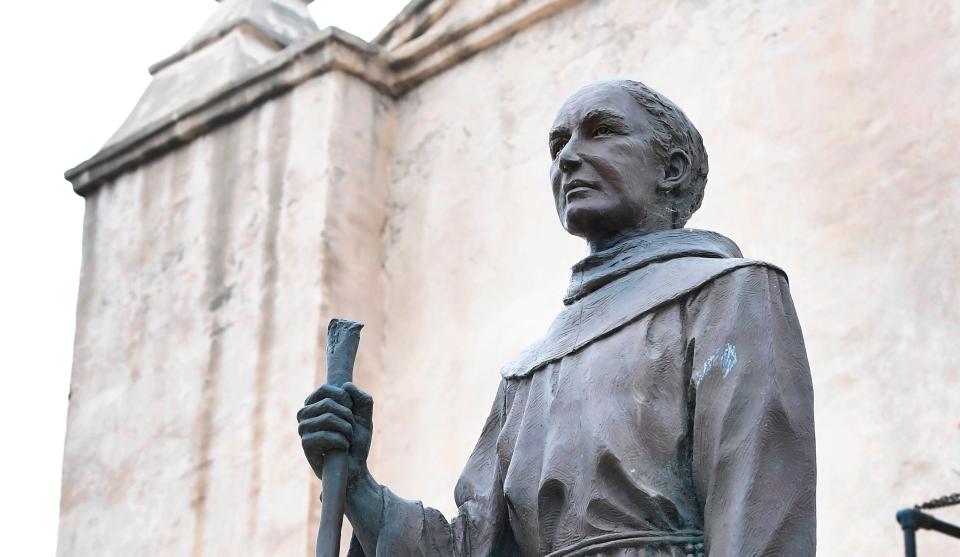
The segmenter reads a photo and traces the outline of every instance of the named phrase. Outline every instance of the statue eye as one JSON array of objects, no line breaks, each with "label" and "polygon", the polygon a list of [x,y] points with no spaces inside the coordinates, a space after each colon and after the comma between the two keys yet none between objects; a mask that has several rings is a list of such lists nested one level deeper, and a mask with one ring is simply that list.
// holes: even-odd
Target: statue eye
[{"label": "statue eye", "polygon": [[567,140],[564,138],[557,138],[550,142],[550,148],[551,158],[556,159],[560,152],[566,144]]},{"label": "statue eye", "polygon": [[594,137],[601,136],[610,135],[614,134],[613,133],[612,129],[605,125],[601,125],[594,129]]}]

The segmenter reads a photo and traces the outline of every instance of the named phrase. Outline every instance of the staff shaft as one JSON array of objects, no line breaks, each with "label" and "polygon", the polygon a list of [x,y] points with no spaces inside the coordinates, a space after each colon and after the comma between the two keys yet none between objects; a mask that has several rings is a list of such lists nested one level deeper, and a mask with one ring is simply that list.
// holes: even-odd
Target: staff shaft
[{"label": "staff shaft", "polygon": [[[346,451],[330,451],[324,455],[322,475],[322,500],[321,519],[317,537],[316,557],[338,557],[340,548],[340,537],[345,506],[348,471],[348,455]],[[327,350],[327,383],[338,387],[352,380],[354,366],[362,324],[344,319],[332,319],[328,327]]]}]

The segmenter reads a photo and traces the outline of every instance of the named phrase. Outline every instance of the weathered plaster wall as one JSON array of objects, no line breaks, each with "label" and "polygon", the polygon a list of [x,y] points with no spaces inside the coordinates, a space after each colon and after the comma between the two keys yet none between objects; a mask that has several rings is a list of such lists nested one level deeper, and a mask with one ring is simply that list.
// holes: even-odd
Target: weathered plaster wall
[{"label": "weathered plaster wall", "polygon": [[[451,512],[453,484],[478,434],[497,385],[499,366],[544,330],[560,304],[569,266],[583,254],[578,240],[566,237],[557,223],[548,190],[546,132],[562,99],[586,81],[615,75],[639,79],[664,92],[687,111],[704,136],[712,165],[705,205],[690,225],[717,230],[737,240],[747,255],[776,262],[787,270],[805,333],[815,381],[818,425],[820,550],[823,555],[893,555],[900,551],[900,533],[892,515],[898,508],[957,489],[960,463],[960,376],[953,347],[960,330],[960,171],[955,156],[960,144],[960,8],[948,0],[920,3],[903,1],[777,2],[592,0],[545,21],[429,80],[399,101],[386,236],[386,311],[384,356],[388,377],[365,385],[377,398],[374,468],[379,478],[403,495]],[[932,533],[921,535],[924,553],[945,555],[953,545]],[[956,509],[943,515],[960,521]]]},{"label": "weathered plaster wall", "polygon": [[358,378],[379,376],[378,338],[382,335],[381,239],[386,197],[378,167],[368,163],[381,157],[391,122],[390,106],[365,83],[333,71],[261,106],[235,121],[120,177],[88,197],[77,333],[64,470],[59,556],[145,555],[303,555],[312,547],[314,502],[319,490],[301,456],[294,417],[301,401],[322,378],[326,323],[333,314],[343,313],[367,322],[370,340],[357,363]]}]

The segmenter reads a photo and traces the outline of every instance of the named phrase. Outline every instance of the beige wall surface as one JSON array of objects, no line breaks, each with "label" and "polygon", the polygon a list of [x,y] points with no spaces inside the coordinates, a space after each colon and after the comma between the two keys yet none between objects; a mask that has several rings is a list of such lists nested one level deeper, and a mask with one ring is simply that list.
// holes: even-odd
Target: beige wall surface
[{"label": "beige wall surface", "polygon": [[[703,134],[712,167],[704,206],[690,224],[733,237],[748,257],[766,259],[786,268],[806,338],[817,396],[819,549],[822,555],[899,555],[901,534],[892,514],[899,508],[958,489],[960,464],[960,373],[953,348],[960,329],[960,164],[960,5],[954,2],[867,1],[757,2],[666,0],[565,0],[570,7],[458,63],[394,99],[337,65],[224,124],[126,172],[88,194],[75,356],[64,470],[59,555],[310,555],[318,514],[318,487],[301,455],[293,416],[305,396],[322,380],[326,322],[336,315],[366,322],[355,379],[377,399],[371,465],[376,477],[401,495],[453,513],[453,486],[487,415],[503,364],[544,331],[561,304],[570,266],[585,254],[581,241],[562,232],[549,195],[547,132],[562,99],[589,80],[619,76],[644,81],[681,105]],[[947,555],[956,544],[922,533],[923,554]],[[455,5],[450,17],[472,17],[479,3]],[[499,11],[524,2],[484,0]],[[941,515],[960,523],[955,508]],[[361,48],[355,57],[381,55]]]},{"label": "beige wall surface", "polygon": [[[368,85],[339,73],[330,72],[163,157],[126,174],[88,197],[74,369],[65,455],[58,556],[151,555],[302,555],[311,542],[318,487],[303,461],[294,419],[298,404],[322,378],[327,315],[341,311],[369,323],[376,339],[383,303],[371,273],[379,274],[385,196],[371,162],[382,147],[377,126],[389,121],[389,107]],[[358,370],[376,368],[377,350],[371,348],[359,356]],[[355,282],[364,284],[364,297],[343,298]],[[348,115],[335,109],[348,96],[353,108]]]},{"label": "beige wall surface", "polygon": [[[960,326],[960,165],[960,5],[954,2],[716,2],[597,0],[576,6],[436,76],[398,101],[387,232],[385,381],[366,384],[378,398],[374,468],[379,478],[403,495],[452,512],[452,487],[488,412],[503,363],[544,330],[560,305],[569,266],[583,255],[583,248],[560,229],[549,193],[546,133],[563,98],[589,80],[618,76],[644,81],[679,103],[702,132],[712,165],[704,206],[689,225],[719,231],[738,241],[747,256],[772,261],[787,270],[805,334],[815,382],[819,461],[819,547],[823,555],[897,555],[901,536],[892,514],[899,508],[958,489],[960,462],[960,381],[955,346]],[[922,549],[932,556],[956,546],[936,534],[922,534]],[[957,510],[942,515],[960,520]]]}]

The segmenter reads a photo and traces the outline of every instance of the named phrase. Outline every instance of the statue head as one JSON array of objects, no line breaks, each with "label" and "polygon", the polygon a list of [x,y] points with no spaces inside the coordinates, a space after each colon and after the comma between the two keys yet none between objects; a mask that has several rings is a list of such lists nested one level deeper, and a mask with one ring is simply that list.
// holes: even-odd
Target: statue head
[{"label": "statue head", "polygon": [[569,233],[585,238],[593,249],[600,248],[624,236],[682,227],[701,205],[708,172],[707,157],[700,134],[679,108],[663,96],[639,82],[620,80],[609,80],[587,84],[566,100],[557,115],[548,138],[552,162],[550,173],[556,208],[562,224]]}]

